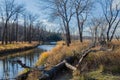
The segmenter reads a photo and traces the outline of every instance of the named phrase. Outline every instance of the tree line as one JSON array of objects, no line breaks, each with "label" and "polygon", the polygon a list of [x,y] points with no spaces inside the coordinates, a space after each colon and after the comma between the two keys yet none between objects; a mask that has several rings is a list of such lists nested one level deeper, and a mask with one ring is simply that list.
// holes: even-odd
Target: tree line
[{"label": "tree line", "polygon": [[24,5],[22,4],[18,4],[14,1],[16,0],[1,0],[0,9],[0,40],[2,44],[5,44],[17,42],[21,41],[22,42],[27,42],[31,43],[33,41],[52,41],[61,40],[61,37],[59,33],[51,32],[47,31],[44,26],[46,25],[40,24],[42,23],[38,21],[38,18],[39,16],[30,12],[29,12],[26,10]]}]

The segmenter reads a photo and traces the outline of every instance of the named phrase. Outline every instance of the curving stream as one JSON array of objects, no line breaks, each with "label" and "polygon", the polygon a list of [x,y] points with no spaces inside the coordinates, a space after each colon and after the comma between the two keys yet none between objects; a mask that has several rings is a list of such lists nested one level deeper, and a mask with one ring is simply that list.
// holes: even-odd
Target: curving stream
[{"label": "curving stream", "polygon": [[34,66],[34,65],[38,59],[40,54],[44,51],[46,51],[50,50],[54,47],[56,46],[54,45],[41,45],[36,48],[31,50],[21,52],[15,53],[15,56],[10,55],[5,57],[1,59],[0,60],[0,80],[8,80],[6,79],[13,80],[20,72],[21,71],[24,69],[18,64],[13,63],[13,60],[19,59],[20,60],[28,66]]}]

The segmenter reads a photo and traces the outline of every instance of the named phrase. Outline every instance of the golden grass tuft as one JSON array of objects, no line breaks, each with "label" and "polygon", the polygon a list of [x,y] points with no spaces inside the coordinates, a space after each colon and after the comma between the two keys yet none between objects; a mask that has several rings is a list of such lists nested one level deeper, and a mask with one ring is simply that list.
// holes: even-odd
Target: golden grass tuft
[{"label": "golden grass tuft", "polygon": [[44,52],[40,55],[39,60],[39,61],[37,65],[39,64],[43,65],[41,64],[45,64],[46,60],[50,54],[49,52]]}]

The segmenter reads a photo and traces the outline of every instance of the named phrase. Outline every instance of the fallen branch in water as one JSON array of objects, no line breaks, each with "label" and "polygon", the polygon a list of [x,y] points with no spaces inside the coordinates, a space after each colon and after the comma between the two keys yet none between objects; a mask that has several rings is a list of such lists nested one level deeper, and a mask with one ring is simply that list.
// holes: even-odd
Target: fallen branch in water
[{"label": "fallen branch in water", "polygon": [[17,63],[22,67],[25,68],[30,68],[28,69],[32,68],[23,63],[22,62],[21,60],[17,60],[12,62]]},{"label": "fallen branch in water", "polygon": [[22,61],[20,60],[15,60],[11,62],[19,64],[22,68],[28,68],[29,70],[27,72],[17,76],[16,79],[17,80],[26,80],[27,76],[29,75],[31,71],[37,70],[41,71],[45,71],[46,68],[47,67],[43,65],[38,68],[39,67],[32,67],[25,65],[27,64],[22,63]]},{"label": "fallen branch in water", "polygon": [[22,68],[26,68],[31,69],[29,71],[21,75],[18,75],[15,80],[26,80],[27,77],[30,72],[30,71],[32,68],[32,67],[25,65],[27,64],[22,63],[22,61],[20,60],[15,60],[11,62],[19,64]]}]

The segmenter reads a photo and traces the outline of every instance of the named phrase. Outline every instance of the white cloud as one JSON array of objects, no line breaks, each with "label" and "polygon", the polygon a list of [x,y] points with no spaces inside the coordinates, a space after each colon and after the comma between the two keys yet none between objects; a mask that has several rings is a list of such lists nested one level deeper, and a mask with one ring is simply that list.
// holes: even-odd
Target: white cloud
[{"label": "white cloud", "polygon": [[39,22],[42,22],[43,25],[45,25],[47,30],[54,31],[58,28],[59,24],[57,24],[53,22],[48,21],[47,19],[44,19]]},{"label": "white cloud", "polygon": [[116,7],[117,4],[119,9],[120,9],[120,0],[113,0],[113,4],[112,5],[114,10]]}]

